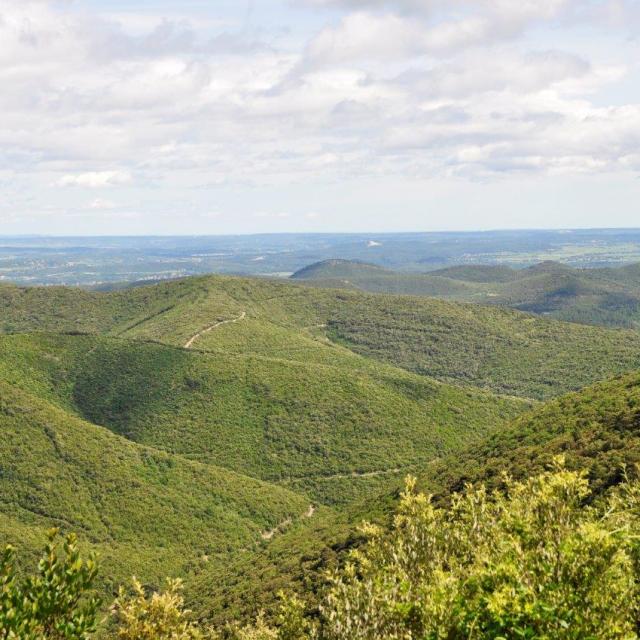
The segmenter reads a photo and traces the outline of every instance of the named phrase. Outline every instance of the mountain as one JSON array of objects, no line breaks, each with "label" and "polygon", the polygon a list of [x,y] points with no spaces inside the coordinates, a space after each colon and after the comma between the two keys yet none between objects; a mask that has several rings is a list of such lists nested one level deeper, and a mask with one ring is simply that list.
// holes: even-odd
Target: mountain
[{"label": "mountain", "polygon": [[165,575],[184,574],[202,563],[220,561],[228,551],[260,545],[262,534],[287,519],[302,518],[310,502],[303,496],[212,465],[207,465],[129,441],[2,381],[0,387],[0,537],[3,544],[11,543],[34,556],[44,541],[47,530],[53,526],[78,533],[85,545],[89,544],[100,553],[105,578],[111,589],[135,572],[151,584],[160,585]]},{"label": "mountain", "polygon": [[468,391],[350,355],[339,364],[307,362],[223,351],[213,354],[152,343],[103,337],[41,334],[0,337],[0,373],[5,381],[41,397],[64,410],[140,444],[291,488],[321,503],[342,503],[418,466],[422,462],[459,447],[528,407],[524,402],[476,390]]},{"label": "mountain", "polygon": [[496,393],[544,400],[608,377],[616,373],[638,369],[638,348],[640,333],[628,330],[615,330],[555,321],[507,309],[480,305],[456,304],[435,299],[385,296],[369,297],[361,296],[352,300],[351,306],[342,308],[329,323],[328,334],[334,341],[362,355],[449,383],[469,385],[491,390]]},{"label": "mountain", "polygon": [[458,281],[482,283],[509,282],[518,279],[518,271],[507,266],[499,265],[478,265],[458,265],[429,272],[429,276],[436,276]]},{"label": "mountain", "polygon": [[[462,491],[467,483],[484,482],[490,488],[500,487],[505,472],[517,479],[524,479],[547,469],[555,456],[563,454],[570,469],[586,469],[595,497],[622,480],[625,468],[634,477],[640,460],[640,373],[635,372],[611,379],[547,402],[521,415],[505,426],[498,426],[486,437],[450,455],[430,461],[418,473],[420,488],[434,495],[437,503],[448,503],[453,493]],[[401,487],[401,479],[397,480],[395,491],[369,496],[368,500],[338,512],[326,512],[313,521],[300,521],[269,546],[242,555],[225,568],[206,567],[195,579],[191,596],[200,615],[221,622],[230,617],[253,615],[262,607],[273,608],[276,603],[273,595],[281,588],[295,588],[311,599],[323,582],[322,573],[338,566],[344,561],[345,552],[362,542],[356,528],[362,520],[384,523],[389,521]]]},{"label": "mountain", "polygon": [[[360,269],[357,264],[350,268],[344,264],[334,268],[331,261],[325,261],[322,268],[318,265],[311,265],[297,273],[296,277],[316,286],[346,288],[372,292],[439,297],[443,299],[506,306],[516,309],[578,323],[613,327],[640,328],[640,265],[628,265],[617,268],[574,268],[557,262],[547,261],[517,270],[506,266],[494,265],[461,265],[420,274],[386,270]],[[348,278],[339,274],[350,272]]]},{"label": "mountain", "polygon": [[290,282],[213,276],[168,282],[153,286],[103,293],[72,289],[38,288],[30,289],[0,288],[0,297],[11,298],[13,303],[4,307],[3,324],[6,333],[31,332],[83,333],[157,342],[181,348],[190,343],[191,350],[327,365],[354,370],[372,366],[372,361],[381,362],[447,383],[477,387],[497,393],[537,399],[548,398],[640,366],[640,334],[555,321],[499,307],[463,304],[422,297],[375,295],[352,291],[311,288]]},{"label": "mountain", "polygon": [[365,517],[382,516],[404,474],[422,473],[461,451],[472,451],[546,400],[640,366],[640,333],[561,322],[509,309],[416,297],[383,295],[306,286],[306,282],[207,276],[102,292],[67,288],[24,288],[0,285],[0,542],[16,542],[31,555],[51,525],[79,532],[82,545],[97,547],[103,558],[106,591],[133,573],[152,586],[167,574],[185,577],[190,601],[204,617],[266,602],[278,588],[291,584],[316,586],[321,569],[341,560],[341,550],[357,542],[353,524]]},{"label": "mountain", "polygon": [[338,259],[331,259],[312,264],[297,271],[290,278],[296,280],[316,279],[320,278],[341,279],[353,277],[357,278],[371,276],[382,276],[393,272],[374,264],[350,260]]}]

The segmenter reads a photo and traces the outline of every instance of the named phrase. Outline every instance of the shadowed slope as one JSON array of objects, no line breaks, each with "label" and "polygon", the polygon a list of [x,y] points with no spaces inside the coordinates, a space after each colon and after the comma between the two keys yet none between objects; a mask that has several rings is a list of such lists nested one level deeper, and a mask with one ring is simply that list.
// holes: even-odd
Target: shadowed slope
[{"label": "shadowed slope", "polygon": [[157,344],[88,336],[61,336],[42,334],[35,336],[8,336],[0,339],[0,373],[7,380],[134,441],[262,479],[285,484],[324,502],[343,502],[378,485],[382,486],[421,462],[457,448],[528,407],[526,403],[474,390],[460,389],[376,363],[369,363],[350,353],[337,365],[240,354],[189,351]]},{"label": "shadowed slope", "polygon": [[46,530],[54,525],[77,533],[101,553],[105,578],[117,584],[134,573],[158,585],[165,575],[181,574],[208,558],[212,562],[221,561],[230,550],[259,545],[261,532],[288,518],[298,519],[308,507],[308,500],[285,490],[223,469],[201,464],[126,440],[101,427],[86,422],[32,395],[0,381],[0,540],[30,547],[32,552],[41,544]]}]

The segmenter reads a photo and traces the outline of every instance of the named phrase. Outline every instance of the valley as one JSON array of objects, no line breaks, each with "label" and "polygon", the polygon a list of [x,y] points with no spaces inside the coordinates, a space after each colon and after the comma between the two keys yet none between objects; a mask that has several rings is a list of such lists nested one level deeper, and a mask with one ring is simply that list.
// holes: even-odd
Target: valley
[{"label": "valley", "polygon": [[187,603],[201,619],[223,625],[230,620],[250,620],[260,608],[273,609],[279,588],[306,596],[321,589],[324,572],[341,565],[346,551],[362,543],[356,527],[364,519],[387,523],[404,478],[411,473],[443,502],[467,481],[495,483],[503,469],[523,477],[545,468],[554,453],[564,451],[571,466],[589,469],[598,491],[619,481],[620,464],[635,464],[635,407],[640,366],[640,332],[558,321],[499,306],[313,286],[304,281],[281,281],[225,276],[207,276],[103,292],[61,287],[34,288],[0,285],[2,307],[0,350],[1,542],[20,546],[22,563],[34,558],[51,526],[78,533],[81,546],[98,550],[102,559],[101,588],[105,594],[134,574],[156,589],[167,574],[185,579]]}]

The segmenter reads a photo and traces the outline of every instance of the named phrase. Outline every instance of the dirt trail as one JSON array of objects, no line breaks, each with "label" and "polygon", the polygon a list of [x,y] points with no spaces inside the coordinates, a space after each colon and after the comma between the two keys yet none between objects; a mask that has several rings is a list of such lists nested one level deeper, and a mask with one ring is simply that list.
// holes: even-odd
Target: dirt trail
[{"label": "dirt trail", "polygon": [[203,335],[223,325],[228,324],[236,323],[245,319],[246,317],[246,313],[244,310],[239,317],[232,319],[220,321],[200,331],[190,338],[184,346],[185,349],[190,349],[193,345],[195,341]]},{"label": "dirt trail", "polygon": [[356,472],[356,471],[345,473],[341,473],[330,475],[304,476],[290,478],[287,480],[306,480],[310,479],[327,480],[339,479],[362,478],[368,478],[386,475],[391,475],[403,473],[403,469],[399,468],[390,469],[366,472]]},{"label": "dirt trail", "polygon": [[398,468],[392,469],[367,472],[353,472],[346,474],[337,474],[329,476],[321,476],[322,479],[334,479],[357,478],[367,478],[380,476],[385,475],[389,475],[398,474],[402,472],[402,470]]},{"label": "dirt trail", "polygon": [[[276,534],[281,533],[288,527],[293,523],[292,518],[288,518],[272,529],[261,533],[261,538],[264,540],[271,540]],[[312,517],[315,513],[316,508],[314,505],[310,505],[307,511],[303,514],[302,518],[308,519]]]}]

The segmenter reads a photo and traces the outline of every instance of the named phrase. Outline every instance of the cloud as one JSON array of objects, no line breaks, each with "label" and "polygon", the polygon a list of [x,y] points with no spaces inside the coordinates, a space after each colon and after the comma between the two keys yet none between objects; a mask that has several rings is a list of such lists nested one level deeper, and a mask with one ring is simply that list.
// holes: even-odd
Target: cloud
[{"label": "cloud", "polygon": [[292,215],[287,212],[276,212],[260,211],[253,214],[254,218],[280,219],[284,219],[288,218]]},{"label": "cloud", "polygon": [[109,200],[98,198],[93,200],[89,203],[88,208],[94,210],[110,210],[116,207],[115,203]]},{"label": "cloud", "polygon": [[[78,189],[108,189],[115,202],[125,202],[125,188],[135,177],[136,209],[151,217],[159,210],[180,211],[193,193],[193,211],[226,210],[236,195],[258,189],[290,193],[312,184],[353,185],[364,178],[383,184],[395,177],[418,179],[504,180],[507,176],[610,172],[618,174],[640,170],[638,144],[637,45],[626,36],[638,16],[630,0],[599,0],[587,3],[576,0],[316,0],[285,15],[292,28],[247,28],[244,13],[235,7],[237,20],[218,19],[198,24],[198,15],[99,14],[72,2],[0,0],[0,174],[12,172],[4,197],[26,212],[52,199],[60,209],[87,206]],[[305,211],[283,199],[281,203],[247,203],[245,211],[265,211],[265,225],[281,211]],[[94,199],[89,208],[116,215],[106,200]],[[600,28],[597,42],[584,39],[583,25]],[[227,201],[216,197],[227,190]]]},{"label": "cloud", "polygon": [[[60,178],[56,183],[59,187],[74,187],[97,188],[114,187],[112,186],[127,184],[131,182],[131,175],[125,171],[102,171],[100,172],[90,172],[73,175],[66,175]],[[104,202],[97,199],[94,203]],[[105,208],[103,207],[93,207],[96,208]]]},{"label": "cloud", "polygon": [[307,49],[307,56],[312,66],[321,63],[325,65],[366,58],[379,60],[400,59],[416,54],[424,53],[428,48],[427,34],[422,26],[409,19],[391,14],[378,15],[358,12],[346,16],[338,26],[324,29],[310,43]]}]

